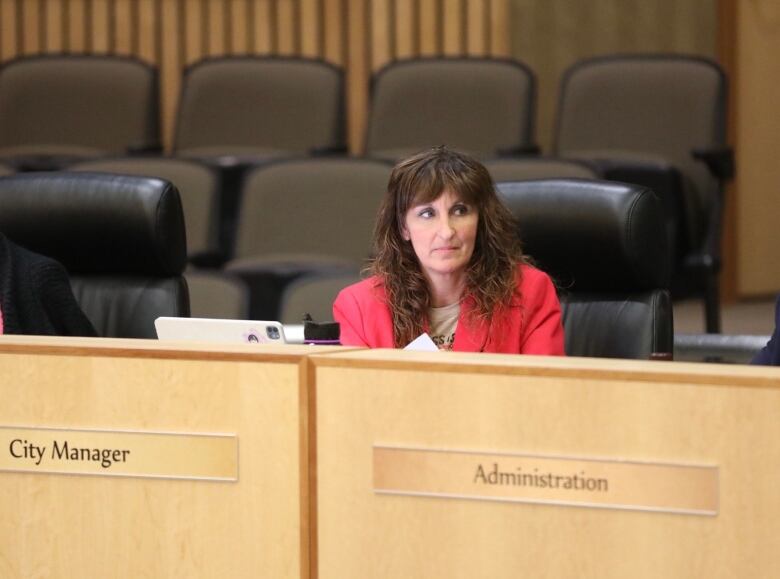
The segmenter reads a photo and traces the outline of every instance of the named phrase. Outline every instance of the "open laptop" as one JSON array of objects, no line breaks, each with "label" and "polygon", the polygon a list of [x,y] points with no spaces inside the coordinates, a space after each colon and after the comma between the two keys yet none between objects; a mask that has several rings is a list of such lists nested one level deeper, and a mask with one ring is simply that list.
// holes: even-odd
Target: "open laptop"
[{"label": "open laptop", "polygon": [[283,344],[287,343],[282,323],[270,321],[172,317],[158,317],[155,321],[155,329],[159,340],[174,340],[224,342],[237,344],[246,343],[260,343]]}]

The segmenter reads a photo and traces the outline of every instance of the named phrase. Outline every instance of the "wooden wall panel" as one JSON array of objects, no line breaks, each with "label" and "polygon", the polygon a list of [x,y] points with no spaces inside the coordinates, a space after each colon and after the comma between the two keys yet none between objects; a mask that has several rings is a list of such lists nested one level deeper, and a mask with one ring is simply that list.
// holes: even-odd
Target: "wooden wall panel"
[{"label": "wooden wall panel", "polygon": [[231,0],[229,17],[230,27],[230,34],[228,35],[229,51],[232,54],[246,54],[250,52],[249,43],[249,33],[248,2],[245,0]]},{"label": "wooden wall panel", "polygon": [[466,32],[463,0],[444,0],[443,7],[443,52],[448,55],[459,55],[465,53],[465,46]]},{"label": "wooden wall panel", "polygon": [[36,1],[32,2],[28,2],[22,5],[22,27],[23,31],[21,52],[25,55],[35,54],[41,52],[43,48],[41,44],[43,39],[40,33],[41,22],[40,4]]},{"label": "wooden wall panel", "polygon": [[[88,52],[86,22],[86,11],[85,0],[70,0],[66,3],[67,13],[67,20],[65,51],[69,52]],[[137,0],[141,2],[145,0]]]},{"label": "wooden wall panel", "polygon": [[254,16],[253,20],[254,24],[254,42],[250,48],[251,52],[259,54],[268,54],[273,52],[275,40],[273,21],[274,21],[272,8],[273,6],[273,0],[256,0],[249,6]]},{"label": "wooden wall panel", "polygon": [[293,0],[277,0],[277,20],[276,25],[278,41],[276,52],[281,55],[290,56],[294,55],[298,53],[299,38],[297,27],[297,1]]},{"label": "wooden wall panel", "polygon": [[420,55],[425,56],[431,56],[441,53],[440,37],[441,21],[439,11],[440,3],[436,0],[420,0],[419,7],[420,51]]},{"label": "wooden wall panel", "polygon": [[[117,54],[124,55],[128,55],[133,53],[133,41],[132,12],[133,0],[116,0],[113,4],[113,20],[111,33],[113,37],[112,44]],[[60,4],[62,0],[53,0],[54,3]]]},{"label": "wooden wall panel", "polygon": [[17,30],[16,25],[17,20],[16,13],[16,7],[15,3],[9,2],[4,2],[0,7],[0,26],[2,26],[2,30],[0,30],[0,46],[3,60],[14,58],[16,55],[16,34]]},{"label": "wooden wall panel", "polygon": [[44,50],[51,52],[63,51],[63,35],[64,29],[63,8],[61,0],[47,0],[44,4],[44,12],[43,18],[45,29],[45,35],[44,39],[45,43]]},{"label": "wooden wall panel", "polygon": [[376,70],[384,64],[392,59],[395,50],[395,46],[393,24],[392,0],[375,0],[371,5],[371,11],[370,18],[372,27],[371,31],[372,39],[372,60],[371,65],[373,70]]},{"label": "wooden wall panel", "polygon": [[509,53],[508,0],[0,0],[0,62],[17,56],[53,52],[131,55],[160,67],[163,142],[170,147],[183,67],[204,57],[231,54],[273,54],[319,58],[345,67],[347,80],[348,136],[352,152],[359,152],[363,139],[368,99],[368,84],[371,73],[394,59],[443,54],[486,54],[505,55]]},{"label": "wooden wall panel", "polygon": [[395,44],[396,50],[394,55],[398,58],[409,58],[414,56],[417,52],[418,41],[417,26],[417,15],[415,9],[417,2],[414,0],[396,0],[395,5]]},{"label": "wooden wall panel", "polygon": [[318,58],[322,56],[322,18],[321,5],[318,0],[301,0],[300,5],[300,25],[299,29],[300,37],[300,54],[306,57]]},{"label": "wooden wall panel", "polygon": [[110,37],[109,8],[109,0],[92,0],[91,9],[91,20],[90,25],[92,33],[92,51],[96,53],[107,53],[112,52],[109,48]]}]

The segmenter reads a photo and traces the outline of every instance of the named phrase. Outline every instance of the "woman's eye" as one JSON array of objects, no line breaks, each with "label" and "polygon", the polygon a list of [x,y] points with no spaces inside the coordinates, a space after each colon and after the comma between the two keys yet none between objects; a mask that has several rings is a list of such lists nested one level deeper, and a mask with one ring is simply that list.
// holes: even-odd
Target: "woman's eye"
[{"label": "woman's eye", "polygon": [[454,215],[458,216],[465,215],[469,212],[469,208],[465,205],[456,205],[452,210]]},{"label": "woman's eye", "polygon": [[422,210],[417,214],[421,217],[427,219],[433,216],[433,210],[429,208],[427,208]]}]

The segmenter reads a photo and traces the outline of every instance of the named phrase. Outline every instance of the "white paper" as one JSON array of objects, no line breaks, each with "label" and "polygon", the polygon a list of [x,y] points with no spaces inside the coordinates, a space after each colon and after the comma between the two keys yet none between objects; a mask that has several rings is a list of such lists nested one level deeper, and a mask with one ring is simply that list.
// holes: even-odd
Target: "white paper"
[{"label": "white paper", "polygon": [[407,345],[403,350],[424,351],[439,351],[438,347],[435,344],[427,333],[423,333]]}]

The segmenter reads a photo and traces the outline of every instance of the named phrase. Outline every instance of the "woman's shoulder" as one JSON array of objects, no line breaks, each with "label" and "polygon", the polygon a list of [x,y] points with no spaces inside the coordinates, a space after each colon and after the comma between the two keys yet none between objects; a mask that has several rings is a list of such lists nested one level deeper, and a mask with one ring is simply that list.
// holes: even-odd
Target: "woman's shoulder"
[{"label": "woman's shoulder", "polygon": [[517,278],[521,280],[521,286],[527,287],[529,286],[552,285],[552,281],[549,275],[534,266],[527,264],[520,264],[517,269],[516,274]]},{"label": "woman's shoulder", "polygon": [[375,299],[382,296],[383,292],[381,280],[378,276],[371,276],[348,286],[342,289],[339,293],[339,297],[348,296],[358,301],[362,301],[368,299]]}]

